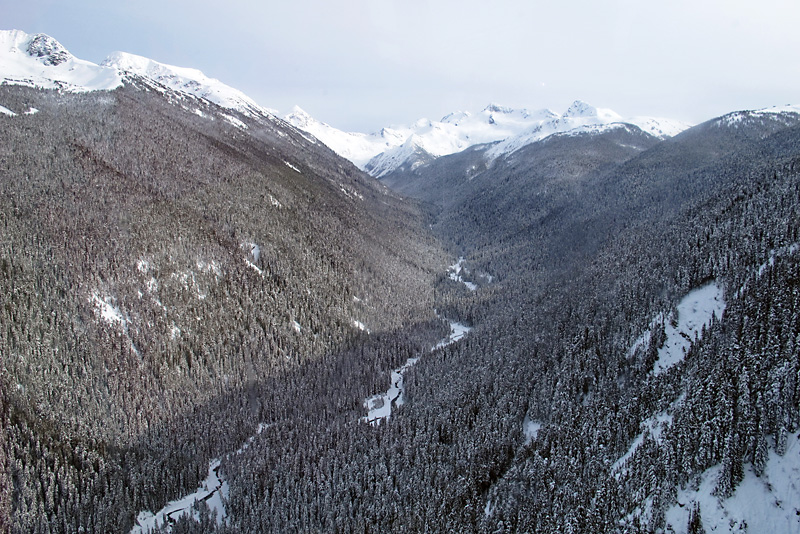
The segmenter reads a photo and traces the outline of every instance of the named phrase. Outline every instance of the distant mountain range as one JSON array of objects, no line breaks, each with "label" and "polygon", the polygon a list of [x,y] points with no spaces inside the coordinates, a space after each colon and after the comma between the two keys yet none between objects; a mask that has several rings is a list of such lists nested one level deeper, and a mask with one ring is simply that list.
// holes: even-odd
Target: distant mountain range
[{"label": "distant mountain range", "polygon": [[650,135],[660,139],[670,137],[688,128],[689,124],[669,119],[645,117],[624,118],[612,110],[597,108],[578,99],[562,115],[546,109],[532,111],[525,109],[513,109],[492,103],[477,113],[465,111],[454,112],[437,121],[421,119],[410,126],[386,128],[371,134],[343,132],[331,126],[316,120],[298,108],[284,118],[293,125],[315,136],[334,150],[379,179],[400,168],[411,169],[438,157],[459,152],[473,145],[497,143],[487,155],[492,159],[500,155],[511,153],[526,145],[554,134],[572,132],[597,131],[625,124],[635,125]]}]

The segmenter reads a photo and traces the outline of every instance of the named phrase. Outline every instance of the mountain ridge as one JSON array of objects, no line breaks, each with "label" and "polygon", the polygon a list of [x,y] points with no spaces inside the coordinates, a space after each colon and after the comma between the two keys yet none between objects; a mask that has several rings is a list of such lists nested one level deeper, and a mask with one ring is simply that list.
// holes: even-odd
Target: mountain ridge
[{"label": "mountain ridge", "polygon": [[208,77],[198,69],[174,66],[127,52],[113,52],[99,64],[77,58],[54,38],[44,34],[29,34],[20,30],[0,30],[0,75],[2,83],[56,89],[74,92],[107,91],[116,89],[135,76],[182,93],[207,100],[227,109],[231,109],[252,117],[277,117],[277,111],[259,105],[244,93],[216,79]]}]

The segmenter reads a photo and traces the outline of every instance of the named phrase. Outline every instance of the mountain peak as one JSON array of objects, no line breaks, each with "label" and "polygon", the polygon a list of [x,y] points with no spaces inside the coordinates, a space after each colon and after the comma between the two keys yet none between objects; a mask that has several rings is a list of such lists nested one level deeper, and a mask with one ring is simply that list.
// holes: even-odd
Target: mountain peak
[{"label": "mountain peak", "polygon": [[575,100],[562,116],[562,118],[583,119],[595,119],[604,122],[611,122],[624,120],[623,118],[613,110],[595,107],[581,100]]},{"label": "mountain peak", "polygon": [[76,92],[114,89],[123,82],[118,70],[99,66],[91,62],[76,58],[57,40],[45,34],[29,34],[20,30],[0,30],[0,83],[16,84],[46,88],[54,88]]},{"label": "mountain peak", "polygon": [[453,124],[458,125],[458,122],[464,120],[468,119],[471,115],[471,113],[467,111],[456,111],[445,116],[439,121],[447,124]]},{"label": "mountain peak", "polygon": [[575,100],[563,115],[564,118],[575,117],[598,117],[598,109],[595,107],[581,100]]},{"label": "mountain peak", "polygon": [[303,109],[298,105],[294,105],[292,109],[291,114],[294,115],[306,117],[311,118],[311,115],[309,114]]},{"label": "mountain peak", "polygon": [[294,105],[291,112],[284,117],[285,120],[294,126],[305,131],[312,127],[315,124],[319,122],[299,106]]},{"label": "mountain peak", "polygon": [[0,32],[0,53],[5,52],[12,54],[16,54],[22,52],[31,58],[38,60],[46,66],[56,66],[74,58],[62,44],[52,37],[43,33],[33,34],[29,34],[20,30],[4,30]]},{"label": "mountain peak", "polygon": [[48,66],[56,66],[65,62],[74,57],[57,40],[45,34],[40,33],[32,36],[27,47],[27,53],[33,57],[41,58],[43,63]]}]

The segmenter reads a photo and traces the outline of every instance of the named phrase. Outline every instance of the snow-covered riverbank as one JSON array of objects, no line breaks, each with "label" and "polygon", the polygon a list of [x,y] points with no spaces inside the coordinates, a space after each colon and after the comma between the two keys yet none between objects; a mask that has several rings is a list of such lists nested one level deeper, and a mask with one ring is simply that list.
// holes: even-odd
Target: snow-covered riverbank
[{"label": "snow-covered riverbank", "polygon": [[194,506],[195,502],[204,502],[212,514],[216,512],[217,524],[221,524],[226,514],[222,499],[227,498],[228,484],[219,477],[220,460],[216,459],[210,462],[208,474],[196,491],[177,500],[169,502],[166,506],[155,514],[149,511],[140,512],[137,517],[137,524],[131,529],[131,534],[145,534],[165,525],[169,526],[183,516],[190,515],[198,516]]},{"label": "snow-covered riverbank", "polygon": [[[404,374],[411,367],[417,363],[419,357],[407,359],[405,364],[391,372],[390,386],[385,393],[381,393],[365,399],[364,405],[368,412],[367,416],[363,417],[362,421],[375,425],[390,417],[393,406],[401,406],[404,402]],[[461,339],[470,331],[471,327],[450,320],[451,333],[431,349],[431,351],[444,347]]]},{"label": "snow-covered riverbank", "polygon": [[[190,514],[198,518],[197,512],[194,508],[195,502],[203,502],[208,507],[211,514],[216,513],[216,520],[218,525],[222,524],[227,515],[223,500],[228,498],[228,484],[219,474],[221,459],[212,459],[209,464],[208,474],[196,491],[177,500],[171,501],[158,512],[143,511],[138,514],[135,525],[130,532],[134,534],[146,534],[160,527],[167,526],[167,532],[171,532],[171,525],[180,518]],[[226,458],[240,454],[249,447],[257,435],[271,426],[260,422],[254,435],[249,437],[236,451],[225,456]]]}]

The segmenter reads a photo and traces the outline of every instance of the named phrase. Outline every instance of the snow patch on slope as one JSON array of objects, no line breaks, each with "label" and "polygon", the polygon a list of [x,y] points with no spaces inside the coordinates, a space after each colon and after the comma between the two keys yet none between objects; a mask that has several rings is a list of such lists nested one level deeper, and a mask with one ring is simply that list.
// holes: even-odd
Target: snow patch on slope
[{"label": "snow patch on slope", "polygon": [[119,308],[115,306],[110,302],[112,299],[108,297],[102,298],[95,292],[89,300],[95,307],[95,311],[98,316],[110,325],[125,325],[128,321],[122,313]]},{"label": "snow patch on slope", "polygon": [[643,432],[636,436],[628,450],[612,465],[611,470],[617,480],[619,480],[623,468],[626,463],[643,443],[647,433],[660,445],[662,432],[671,425],[673,421],[672,411],[676,402],[668,410],[657,414],[643,421],[641,425]]},{"label": "snow patch on slope", "polygon": [[659,350],[653,373],[657,375],[665,371],[683,359],[691,344],[701,335],[703,328],[710,326],[713,317],[721,318],[726,305],[723,296],[723,289],[715,283],[711,283],[688,293],[680,302],[677,307],[677,317],[672,318],[665,326],[666,340],[664,344]]},{"label": "snow patch on slope", "polygon": [[800,532],[800,435],[789,435],[787,441],[785,454],[781,457],[773,450],[769,450],[769,457],[762,475],[757,477],[750,463],[744,466],[745,476],[729,498],[721,499],[713,494],[716,487],[722,466],[718,464],[702,473],[697,489],[685,488],[678,491],[677,504],[667,510],[665,517],[668,528],[678,534],[686,533],[690,512],[695,502],[699,507],[702,523],[706,532],[727,533],[753,532],[776,534],[792,534]]},{"label": "snow patch on slope", "polygon": [[[768,269],[774,266],[777,259],[787,255],[791,255],[797,253],[800,248],[800,243],[794,243],[790,245],[771,250],[767,261],[760,265],[755,274],[755,279],[760,279]],[[748,279],[736,293],[737,298],[741,296],[750,282]]]},{"label": "snow patch on slope", "polygon": [[676,308],[676,314],[665,317],[663,313],[658,315],[651,321],[649,329],[645,330],[641,336],[635,340],[628,352],[628,356],[632,357],[638,348],[645,347],[650,342],[653,329],[664,322],[665,341],[658,351],[658,358],[654,365],[653,374],[657,376],[682,360],[692,343],[699,338],[704,327],[710,326],[713,317],[721,318],[726,306],[722,288],[715,282],[706,285],[691,291],[680,301]]},{"label": "snow patch on slope", "polygon": [[528,444],[534,440],[535,440],[539,432],[543,426],[541,422],[530,419],[526,416],[523,422],[523,433],[525,437],[525,443]]}]

